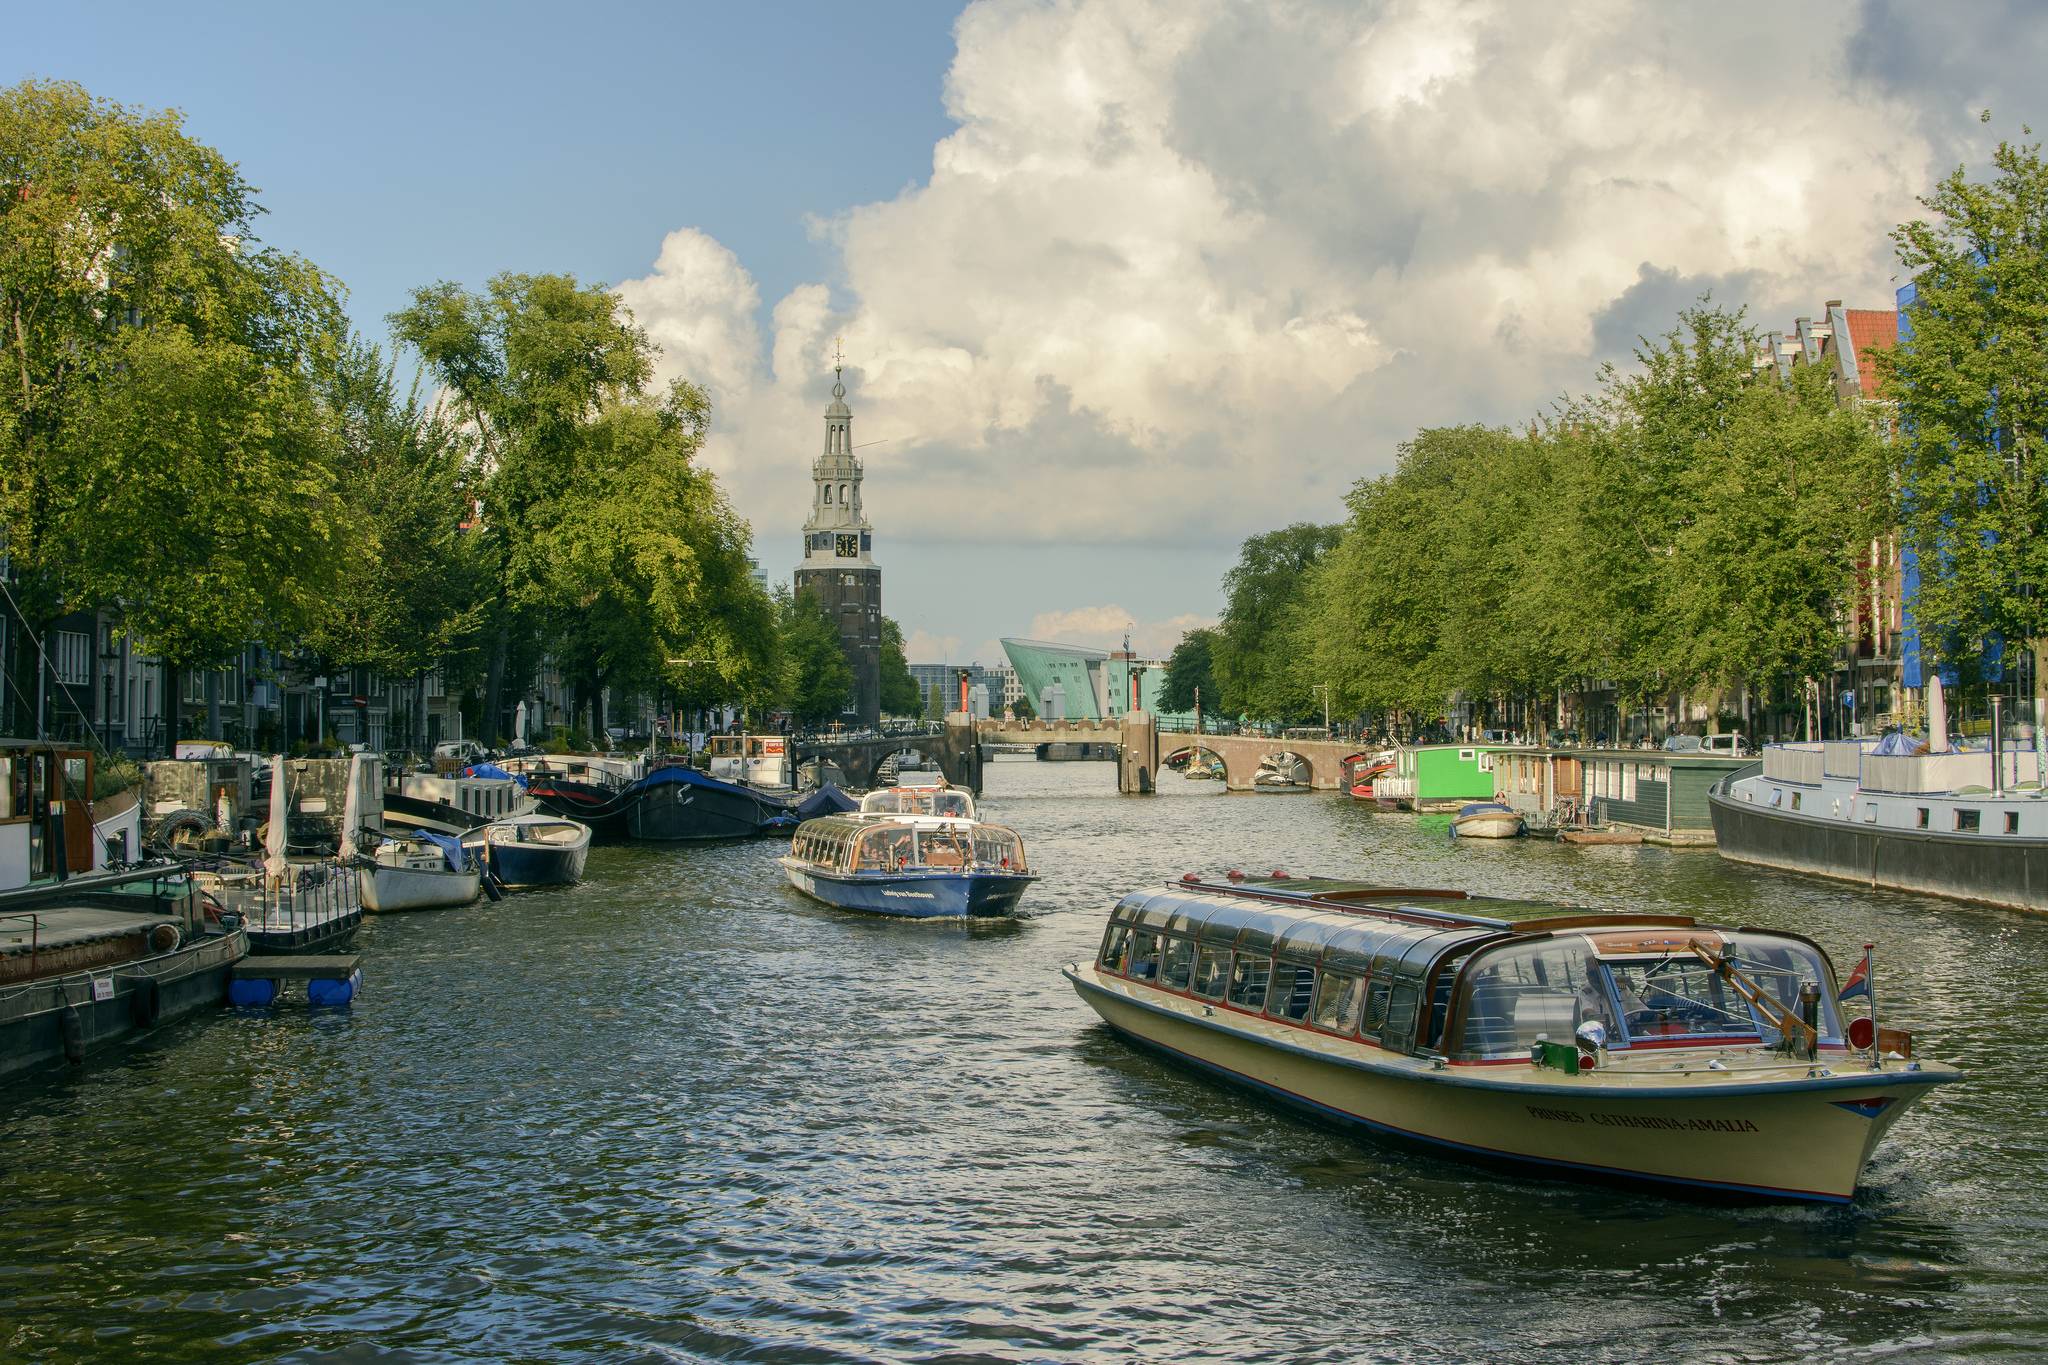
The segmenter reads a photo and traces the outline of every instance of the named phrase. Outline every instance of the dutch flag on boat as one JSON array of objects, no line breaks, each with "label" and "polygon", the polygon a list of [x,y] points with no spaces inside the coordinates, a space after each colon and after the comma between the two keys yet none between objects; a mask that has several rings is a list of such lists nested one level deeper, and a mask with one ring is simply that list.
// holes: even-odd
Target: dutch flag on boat
[{"label": "dutch flag on boat", "polygon": [[1864,956],[1851,973],[1838,995],[1838,1001],[1846,1001],[1858,995],[1868,998],[1870,994],[1870,985],[1871,945],[1866,945]]}]

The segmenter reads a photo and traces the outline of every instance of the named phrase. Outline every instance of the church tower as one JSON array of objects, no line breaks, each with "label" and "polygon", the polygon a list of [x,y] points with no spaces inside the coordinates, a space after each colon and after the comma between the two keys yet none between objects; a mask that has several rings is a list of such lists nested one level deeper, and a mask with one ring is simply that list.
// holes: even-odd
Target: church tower
[{"label": "church tower", "polygon": [[793,575],[796,592],[810,591],[837,626],[840,643],[854,674],[851,720],[868,727],[878,724],[881,632],[881,571],[872,559],[873,529],[862,508],[862,465],[852,452],[851,419],[838,364],[826,416],[824,450],[813,466],[813,499],[803,536],[803,556]]}]

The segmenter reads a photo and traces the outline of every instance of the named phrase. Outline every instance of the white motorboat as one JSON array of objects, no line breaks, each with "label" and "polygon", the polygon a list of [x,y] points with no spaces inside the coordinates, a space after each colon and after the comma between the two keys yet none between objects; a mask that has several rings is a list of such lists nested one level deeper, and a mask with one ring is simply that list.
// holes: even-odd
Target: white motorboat
[{"label": "white motorboat", "polygon": [[415,838],[383,841],[357,868],[363,909],[383,913],[468,905],[478,897],[482,874],[455,840],[423,831]]},{"label": "white motorboat", "polygon": [[1450,831],[1453,837],[1498,839],[1521,837],[1526,831],[1524,817],[1512,808],[1497,802],[1478,802],[1465,805],[1453,819]]}]

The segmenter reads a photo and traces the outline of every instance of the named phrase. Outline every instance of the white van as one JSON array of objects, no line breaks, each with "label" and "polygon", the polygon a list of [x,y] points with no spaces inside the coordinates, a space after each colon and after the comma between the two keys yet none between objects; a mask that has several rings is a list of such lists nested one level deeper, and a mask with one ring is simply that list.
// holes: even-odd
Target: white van
[{"label": "white van", "polygon": [[1701,741],[1701,751],[1708,754],[1723,756],[1744,757],[1749,755],[1752,751],[1743,736],[1738,733],[1727,733],[1704,736]]}]

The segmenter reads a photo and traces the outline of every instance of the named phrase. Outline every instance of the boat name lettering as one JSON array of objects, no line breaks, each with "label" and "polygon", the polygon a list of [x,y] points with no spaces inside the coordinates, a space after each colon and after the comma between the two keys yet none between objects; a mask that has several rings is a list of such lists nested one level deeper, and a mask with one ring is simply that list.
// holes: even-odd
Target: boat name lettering
[{"label": "boat name lettering", "polygon": [[1589,1122],[1605,1126],[1639,1128],[1673,1131],[1703,1131],[1737,1133],[1758,1132],[1758,1127],[1752,1120],[1700,1117],[1690,1119],[1598,1113],[1588,1115],[1557,1109],[1531,1105],[1525,1107],[1533,1117],[1546,1120],[1575,1123]]},{"label": "boat name lettering", "polygon": [[882,894],[887,897],[898,898],[908,898],[930,900],[935,898],[934,893],[893,890],[884,890]]}]

